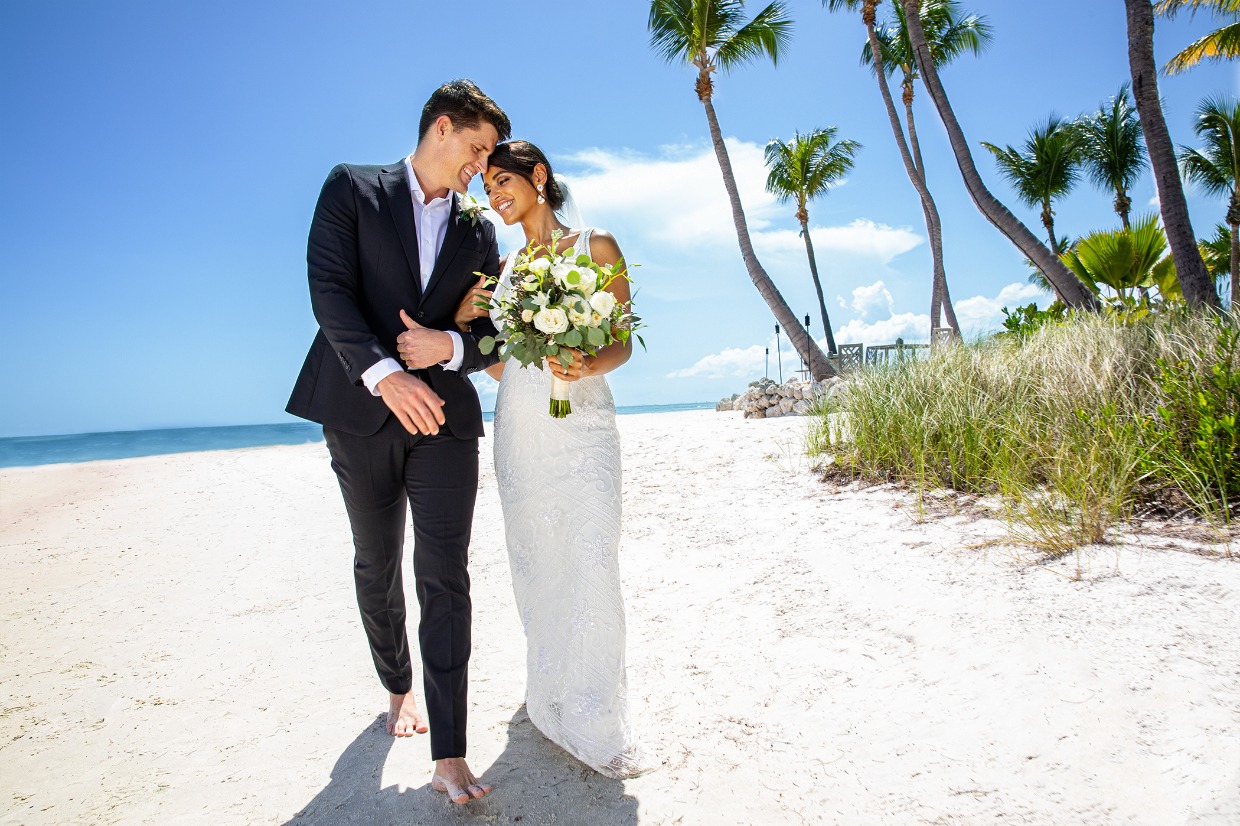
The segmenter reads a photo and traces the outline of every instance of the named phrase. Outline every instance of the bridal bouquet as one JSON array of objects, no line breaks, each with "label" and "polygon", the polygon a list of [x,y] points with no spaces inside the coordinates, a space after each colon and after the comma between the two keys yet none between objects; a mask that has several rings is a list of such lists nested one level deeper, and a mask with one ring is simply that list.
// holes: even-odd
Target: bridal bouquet
[{"label": "bridal bouquet", "polygon": [[[536,365],[541,369],[545,358],[556,357],[567,366],[574,362],[573,349],[591,356],[614,342],[626,342],[634,329],[641,326],[639,319],[602,288],[616,277],[628,278],[623,260],[614,265],[597,266],[587,255],[570,247],[560,253],[554,252],[562,233],[554,232],[550,248],[533,242],[515,255],[511,288],[496,291],[486,309],[498,310],[500,328],[506,328],[507,339],[501,343],[494,337],[485,337],[479,343],[480,350],[487,355],[499,344],[501,361],[514,359],[523,365]],[[569,397],[570,384],[553,376],[549,412],[555,418],[565,418],[571,411]]]}]

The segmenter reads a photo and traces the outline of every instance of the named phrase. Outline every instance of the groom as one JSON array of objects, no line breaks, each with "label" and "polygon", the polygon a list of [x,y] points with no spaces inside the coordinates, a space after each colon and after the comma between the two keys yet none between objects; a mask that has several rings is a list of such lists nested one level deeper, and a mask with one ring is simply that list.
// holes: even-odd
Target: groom
[{"label": "groom", "polygon": [[[331,171],[320,194],[309,233],[307,258],[311,305],[319,327],[286,409],[294,415],[321,423],[349,517],[355,549],[354,571],[357,599],[375,667],[390,696],[387,731],[400,737],[427,730],[415,706],[402,571],[406,503],[413,515],[415,588],[420,608],[419,639],[432,754],[436,764],[432,785],[460,804],[489,793],[466,765],[467,672],[470,649],[471,608],[467,559],[478,480],[478,439],[484,430],[478,397],[467,375],[495,362],[479,352],[478,339],[495,331],[485,317],[472,333],[455,331],[454,310],[477,280],[474,271],[498,274],[498,252],[493,225],[473,211],[463,215],[455,193],[465,193],[472,176],[482,173],[497,142],[508,137],[511,123],[503,111],[472,82],[458,79],[435,90],[422,111],[417,148],[407,159],[385,166],[338,165]],[[422,367],[407,373],[397,358],[400,335],[411,360]]]}]

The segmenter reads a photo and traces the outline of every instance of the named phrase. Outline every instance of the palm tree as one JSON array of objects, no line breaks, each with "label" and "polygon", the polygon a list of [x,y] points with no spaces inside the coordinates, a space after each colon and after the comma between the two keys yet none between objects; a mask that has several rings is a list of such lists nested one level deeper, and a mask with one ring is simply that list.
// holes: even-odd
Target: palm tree
[{"label": "palm tree", "polygon": [[776,139],[769,142],[765,150],[765,160],[769,169],[766,190],[778,197],[781,203],[795,201],[797,205],[795,216],[801,226],[801,235],[805,242],[811,274],[816,290],[830,354],[835,355],[837,350],[821,284],[809,229],[807,204],[811,200],[827,193],[833,184],[843,177],[853,168],[855,155],[861,148],[861,144],[852,140],[833,142],[839,130],[834,127],[814,130],[804,136],[796,133],[791,141],[785,142]]},{"label": "palm tree", "polygon": [[1205,143],[1201,150],[1182,147],[1180,161],[1185,178],[1210,194],[1224,194],[1230,197],[1225,219],[1230,231],[1230,303],[1234,307],[1240,299],[1240,250],[1237,243],[1240,224],[1240,102],[1221,96],[1203,100],[1198,108],[1195,133]]},{"label": "palm tree", "polygon": [[[938,75],[932,52],[920,19],[920,0],[898,0],[904,8],[909,40],[921,77],[945,127],[966,187],[982,214],[1043,272],[1065,304],[1071,307],[1094,309],[1098,306],[1097,298],[1078,278],[1067,269],[1049,247],[1040,243],[1030,230],[993,196],[982,181],[972,157],[968,144]],[[863,0],[871,9],[876,0]],[[877,51],[875,41],[871,40],[871,48]]]},{"label": "palm tree", "polygon": [[1125,0],[1129,59],[1133,93],[1146,142],[1157,190],[1163,223],[1185,299],[1190,306],[1203,306],[1219,309],[1221,305],[1212,280],[1205,267],[1192,227],[1174,149],[1161,108],[1153,50],[1154,16],[1150,0]]},{"label": "palm tree", "polygon": [[986,142],[981,142],[995,157],[1001,173],[1014,187],[1019,199],[1028,206],[1041,206],[1041,220],[1047,232],[1051,248],[1057,256],[1062,253],[1055,235],[1053,201],[1069,192],[1079,179],[1082,160],[1082,142],[1080,133],[1073,124],[1051,115],[1044,127],[1033,129],[1021,150],[1010,147],[1002,148]]},{"label": "palm tree", "polygon": [[[1240,18],[1234,21],[1198,39],[1173,57],[1164,68],[1168,75],[1175,74],[1196,66],[1204,60],[1219,61],[1240,56]],[[1240,0],[1161,0],[1155,8],[1156,12],[1171,18],[1179,11],[1187,9],[1192,13],[1203,9],[1236,18],[1240,17]]]},{"label": "palm tree", "polygon": [[[1230,279],[1231,263],[1235,258],[1232,253],[1232,240],[1235,236],[1225,224],[1218,224],[1215,228],[1215,233],[1212,237],[1200,241],[1199,246],[1208,271],[1215,279],[1220,291],[1224,291]],[[1235,307],[1235,303],[1228,306]]]},{"label": "palm tree", "polygon": [[[903,6],[895,4],[896,25],[887,23],[876,26],[877,39],[881,45],[881,60],[876,64],[868,38],[862,54],[862,64],[871,66],[877,77],[880,64],[888,75],[901,69],[904,111],[911,157],[906,165],[906,171],[921,195],[924,190],[923,209],[930,239],[934,273],[931,302],[931,327],[938,327],[941,313],[946,315],[947,325],[958,337],[959,331],[947,285],[943,257],[941,224],[936,204],[929,192],[913,111],[914,84],[919,75],[908,39]],[[921,17],[936,65],[945,65],[968,50],[979,55],[991,39],[990,26],[982,16],[962,15],[955,0],[923,0]],[[898,125],[898,119],[892,119],[897,145],[906,139]],[[886,85],[886,77],[879,77],[880,88]],[[889,91],[884,97],[885,102],[890,96]]]},{"label": "palm tree", "polygon": [[1128,228],[1131,203],[1128,192],[1148,166],[1148,162],[1139,118],[1129,98],[1129,85],[1125,82],[1108,106],[1103,106],[1093,115],[1078,119],[1078,128],[1082,137],[1085,167],[1092,182],[1099,188],[1115,193],[1113,204],[1124,228]]},{"label": "palm tree", "polygon": [[750,277],[801,356],[810,366],[815,378],[825,378],[835,374],[827,358],[795,316],[758,260],[753,249],[735,178],[712,101],[713,89],[712,74],[720,69],[729,71],[766,55],[775,64],[787,46],[791,33],[791,22],[783,1],[775,0],[746,23],[743,0],[652,0],[648,22],[653,49],[669,63],[686,63],[697,69],[695,90],[704,107],[713,144],[731,206],[741,253]]}]

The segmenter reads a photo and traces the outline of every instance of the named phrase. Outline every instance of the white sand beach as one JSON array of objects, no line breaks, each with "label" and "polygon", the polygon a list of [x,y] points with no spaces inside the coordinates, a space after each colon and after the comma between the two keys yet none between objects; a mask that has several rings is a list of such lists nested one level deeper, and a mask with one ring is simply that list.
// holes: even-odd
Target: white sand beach
[{"label": "white sand beach", "polygon": [[488,438],[472,550],[475,647],[471,672],[470,763],[497,791],[461,809],[430,789],[427,738],[392,740],[379,724],[387,700],[372,669],[353,598],[349,528],[323,443],[0,470],[0,824],[981,824],[1240,824],[1240,562],[1195,539],[1150,532],[1038,567],[1031,552],[1003,543],[1004,525],[977,513],[918,508],[915,496],[889,488],[841,488],[817,479],[803,455],[804,419],[744,421],[739,414],[699,411],[622,416],[626,508],[621,560],[629,626],[629,680],[638,730],[666,763],[653,773],[625,782],[598,777],[542,738],[523,713],[524,642],[513,602]]}]

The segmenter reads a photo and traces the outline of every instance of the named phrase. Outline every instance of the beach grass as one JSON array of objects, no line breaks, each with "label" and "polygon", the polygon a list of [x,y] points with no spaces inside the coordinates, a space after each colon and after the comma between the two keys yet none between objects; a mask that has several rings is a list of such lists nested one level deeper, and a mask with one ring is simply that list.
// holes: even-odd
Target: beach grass
[{"label": "beach grass", "polygon": [[827,473],[855,479],[905,482],[922,492],[943,489],[998,498],[1015,538],[1055,556],[1085,544],[1105,542],[1108,532],[1139,514],[1185,515],[1226,530],[1240,511],[1240,329],[1234,319],[1180,310],[1131,320],[1108,314],[1082,314],[1026,332],[936,348],[929,356],[864,370],[850,380],[846,394],[821,402],[809,434],[808,452],[822,460]]}]

